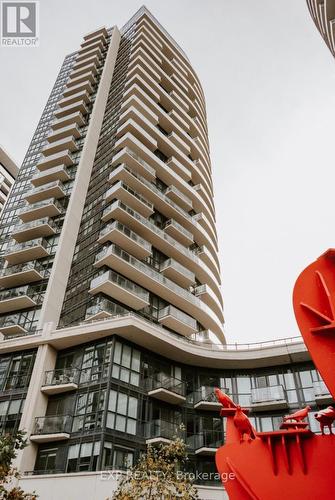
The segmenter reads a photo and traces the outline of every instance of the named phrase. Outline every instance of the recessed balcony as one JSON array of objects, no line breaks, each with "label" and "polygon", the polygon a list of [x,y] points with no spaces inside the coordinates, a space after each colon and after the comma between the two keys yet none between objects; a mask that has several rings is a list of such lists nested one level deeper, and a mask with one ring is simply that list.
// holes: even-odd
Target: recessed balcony
[{"label": "recessed balcony", "polygon": [[[214,387],[206,386],[200,386],[193,394],[193,401],[194,409],[200,410],[213,411],[219,411],[222,406],[217,399],[214,391]],[[228,393],[227,389],[221,389],[224,393]]]},{"label": "recessed balcony", "polygon": [[73,158],[71,154],[67,151],[61,151],[61,152],[53,154],[53,155],[40,159],[36,166],[36,168],[40,171],[44,171],[51,168],[55,166],[71,166],[75,163]]},{"label": "recessed balcony", "polygon": [[193,208],[191,200],[174,186],[170,186],[165,190],[164,194],[178,205],[187,212],[189,212]]},{"label": "recessed balcony", "polygon": [[85,321],[98,321],[115,316],[123,315],[129,313],[129,311],[123,307],[109,300],[102,295],[96,297],[91,305],[87,309],[85,319]]},{"label": "recessed balcony", "polygon": [[69,97],[80,92],[85,91],[90,94],[92,94],[94,89],[92,84],[88,79],[78,83],[78,84],[66,89],[63,93],[64,98]]},{"label": "recessed balcony", "polygon": [[278,409],[284,409],[288,408],[288,404],[283,387],[280,385],[252,389],[251,396],[251,407],[255,413],[255,411],[264,411]]},{"label": "recessed balcony", "polygon": [[37,262],[27,262],[29,263],[20,264],[13,266],[7,267],[0,270],[0,287],[5,288],[15,287],[23,285],[34,282],[41,281],[46,275],[46,269]]},{"label": "recessed balcony", "polygon": [[80,127],[85,125],[86,121],[84,117],[80,111],[76,111],[70,115],[57,119],[53,120],[51,124],[51,128],[54,130],[62,130],[66,127],[71,125],[75,125],[75,124]]},{"label": "recessed balcony", "polygon": [[13,244],[7,247],[6,252],[4,256],[6,260],[9,265],[14,265],[26,262],[31,261],[45,257],[49,255],[49,250],[47,250],[47,242],[42,238],[37,239],[17,244]]},{"label": "recessed balcony", "polygon": [[83,116],[87,115],[89,111],[87,106],[86,105],[82,99],[81,101],[73,103],[65,107],[57,109],[54,113],[55,117],[59,119],[64,117],[69,116],[77,112],[80,112]]},{"label": "recessed balcony", "polygon": [[42,172],[35,174],[31,179],[31,184],[35,186],[35,187],[45,185],[57,180],[64,182],[70,180],[71,177],[67,169],[64,165],[59,165]]},{"label": "recessed balcony", "polygon": [[64,186],[61,181],[55,181],[32,189],[24,195],[24,199],[31,204],[44,200],[52,198],[56,199],[63,198],[66,194]]},{"label": "recessed balcony", "polygon": [[148,181],[154,181],[156,178],[156,171],[150,166],[138,155],[129,148],[125,147],[114,156],[112,162],[111,166],[118,166],[121,162],[125,164]]},{"label": "recessed balcony", "polygon": [[54,222],[50,218],[46,218],[24,223],[22,223],[16,226],[15,227],[12,233],[13,238],[20,243],[28,240],[32,240],[37,238],[49,236],[56,234],[58,228]]},{"label": "recessed balcony", "polygon": [[45,372],[45,378],[41,390],[44,393],[48,395],[52,395],[69,392],[78,389],[80,371],[76,368],[62,368]]},{"label": "recessed balcony", "polygon": [[74,152],[79,150],[77,143],[71,135],[56,141],[48,144],[43,147],[42,154],[46,157],[59,153],[63,151],[67,151]]},{"label": "recessed balcony", "polygon": [[36,306],[39,302],[40,298],[41,297],[34,292],[29,285],[24,286],[5,290],[0,292],[0,314],[2,314],[23,309],[27,309]]},{"label": "recessed balcony", "polygon": [[18,217],[24,222],[28,222],[32,221],[46,217],[54,217],[60,215],[64,210],[62,206],[58,200],[54,199],[46,199],[26,206],[19,210]]},{"label": "recessed balcony", "polygon": [[102,229],[99,237],[98,242],[102,244],[109,241],[119,246],[131,254],[140,259],[150,256],[152,252],[152,246],[147,241],[140,237],[134,232],[130,230],[127,226],[117,221],[116,221],[111,224],[109,224]]},{"label": "recessed balcony", "polygon": [[194,451],[195,455],[202,456],[214,456],[217,450],[223,443],[223,432],[217,431],[204,431],[204,432],[190,436],[186,440],[186,444]]},{"label": "recessed balcony", "polygon": [[[109,270],[91,281],[89,293],[93,294],[102,293],[116,299],[122,303],[127,305],[135,310],[139,310],[149,305],[149,292],[144,289],[140,286],[111,270]],[[109,249],[113,247],[108,247],[96,255],[96,262],[103,262],[103,265],[108,265],[109,257]]]},{"label": "recessed balcony", "polygon": [[167,277],[176,283],[184,288],[188,288],[191,285],[195,283],[195,275],[190,271],[175,260],[170,258],[165,261],[165,262],[161,264],[160,271]]},{"label": "recessed balcony", "polygon": [[187,314],[173,306],[169,305],[159,311],[158,315],[158,319],[159,323],[183,336],[188,337],[198,331],[196,320]]},{"label": "recessed balcony", "polygon": [[161,375],[157,379],[149,378],[144,381],[145,387],[149,396],[164,402],[177,405],[183,404],[186,400],[185,393],[186,395],[186,384],[180,380],[172,377],[168,377]]},{"label": "recessed balcony", "polygon": [[318,381],[320,382],[314,382],[313,385],[314,390],[315,400],[318,404],[329,404],[333,403],[333,399],[331,394],[330,394],[329,390],[326,385],[323,381]]},{"label": "recessed balcony", "polygon": [[[127,185],[121,181],[119,181],[112,186],[105,194],[104,198],[106,202],[110,202],[111,200],[116,199],[126,204],[135,210],[146,218],[150,216],[154,211],[153,204],[148,201],[142,196]],[[108,215],[108,206],[102,217],[103,221],[109,220]]]},{"label": "recessed balcony", "polygon": [[38,443],[61,441],[66,440],[70,438],[71,427],[72,423],[72,417],[69,415],[59,415],[53,416],[36,417],[33,431],[30,437],[30,441]]},{"label": "recessed balcony", "polygon": [[184,432],[180,430],[180,424],[163,420],[157,419],[150,422],[144,423],[144,436],[146,439],[146,444],[161,444],[169,443],[179,436],[183,436]]},{"label": "recessed balcony", "polygon": [[166,222],[166,223],[164,227],[164,231],[176,240],[187,247],[191,245],[194,241],[193,235],[180,224],[175,221],[176,220],[171,219]]},{"label": "recessed balcony", "polygon": [[0,333],[6,336],[13,336],[18,335],[16,336],[24,335],[27,331],[24,326],[25,316],[18,313],[19,314],[7,315],[0,318]]},{"label": "recessed balcony", "polygon": [[[91,102],[91,98],[87,91],[84,90],[71,95],[60,100],[58,103],[59,108],[63,109],[67,109],[71,106],[75,104],[78,104],[83,103],[87,104]],[[63,116],[59,114],[57,109],[58,116]]]}]

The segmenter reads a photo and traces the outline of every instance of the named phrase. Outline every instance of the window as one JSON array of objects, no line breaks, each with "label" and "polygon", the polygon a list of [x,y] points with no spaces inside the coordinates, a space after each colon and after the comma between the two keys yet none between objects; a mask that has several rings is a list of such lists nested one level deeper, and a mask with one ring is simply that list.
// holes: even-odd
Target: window
[{"label": "window", "polygon": [[128,448],[115,447],[114,450],[111,442],[104,442],[103,463],[103,467],[110,469],[127,469],[132,467],[134,462],[134,451]]},{"label": "window", "polygon": [[66,472],[84,471],[96,470],[97,466],[98,459],[100,451],[100,442],[96,442],[94,443],[91,442],[87,443],[82,443],[69,446],[67,466]]},{"label": "window", "polygon": [[134,435],[136,434],[137,413],[138,409],[138,402],[137,398],[112,390],[111,389],[109,399],[108,410],[106,428],[112,429]]},{"label": "window", "polygon": [[48,472],[55,471],[56,469],[56,464],[57,448],[52,448],[48,449],[40,450],[36,461],[35,470],[40,471]]},{"label": "window", "polygon": [[80,382],[81,383],[96,381],[98,381],[103,378],[107,378],[109,373],[109,366],[111,358],[111,352],[112,342],[108,342],[107,344],[104,343],[91,346],[86,348],[84,354],[82,364],[82,368]]},{"label": "window", "polygon": [[75,411],[75,415],[73,419],[72,431],[74,432],[94,430],[101,427],[102,422],[106,390],[101,390],[82,394],[78,394]]},{"label": "window", "polygon": [[116,341],[114,352],[112,373],[112,377],[117,379],[128,384],[139,386],[140,378],[140,351]]}]

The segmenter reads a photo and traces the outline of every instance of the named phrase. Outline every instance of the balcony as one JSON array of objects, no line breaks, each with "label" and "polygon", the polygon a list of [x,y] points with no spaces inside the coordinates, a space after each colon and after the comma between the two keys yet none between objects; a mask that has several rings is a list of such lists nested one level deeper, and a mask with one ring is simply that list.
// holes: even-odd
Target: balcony
[{"label": "balcony", "polygon": [[[193,401],[194,409],[200,410],[213,411],[220,411],[221,405],[218,401],[215,395],[214,387],[206,386],[202,386],[193,393]],[[228,393],[227,389],[221,389],[224,393]]]},{"label": "balcony", "polygon": [[94,56],[99,56],[97,57],[102,58],[102,54],[103,44],[99,41],[95,46],[91,47],[87,50],[82,51],[82,50],[79,51],[77,56],[76,59],[76,63],[84,61]]},{"label": "balcony", "polygon": [[183,404],[186,400],[185,393],[186,395],[186,384],[180,380],[172,377],[160,376],[158,381],[153,378],[149,378],[144,381],[147,392],[149,396],[164,402],[178,405]]},{"label": "balcony", "polygon": [[183,179],[187,182],[191,181],[192,176],[190,170],[186,167],[178,160],[173,156],[171,156],[167,162],[167,165],[174,171]]},{"label": "balcony", "polygon": [[6,252],[4,256],[6,260],[9,265],[14,265],[22,263],[39,259],[45,257],[49,255],[49,251],[47,249],[47,243],[44,239],[41,238],[29,241],[18,244],[11,245],[7,247]]},{"label": "balcony", "polygon": [[59,415],[55,416],[36,417],[33,431],[30,437],[30,441],[38,443],[51,442],[66,440],[70,438],[71,427],[72,423],[72,417],[69,415]]},{"label": "balcony", "polygon": [[69,151],[74,152],[78,150],[79,149],[77,143],[74,139],[71,135],[53,142],[49,143],[43,147],[42,153],[46,158],[46,156],[50,156],[60,152],[68,150]]},{"label": "balcony", "polygon": [[186,439],[186,443],[196,455],[203,456],[214,456],[217,450],[223,443],[223,432],[217,431],[204,431],[204,432],[190,436]]},{"label": "balcony", "polygon": [[48,395],[60,394],[78,389],[79,378],[80,372],[77,368],[63,368],[61,369],[53,370],[45,372],[45,379],[41,389],[42,392]]},{"label": "balcony", "polygon": [[59,130],[59,129],[63,130],[66,126],[70,126],[75,124],[80,127],[84,126],[86,123],[86,121],[84,117],[79,110],[65,117],[60,118],[53,120],[51,124],[51,128],[54,130]]},{"label": "balcony", "polygon": [[165,196],[166,196],[173,201],[178,205],[184,210],[188,213],[193,208],[191,200],[174,186],[169,186],[165,191]]},{"label": "balcony", "polygon": [[19,313],[17,314],[9,315],[0,317],[0,333],[6,336],[15,336],[15,335],[19,336],[28,332],[24,326],[25,316]]},{"label": "balcony", "polygon": [[326,385],[323,381],[318,381],[320,382],[314,382],[313,385],[314,390],[315,400],[318,404],[329,404],[333,403],[333,399]]},{"label": "balcony", "polygon": [[0,270],[0,287],[5,288],[15,287],[23,285],[34,282],[41,281],[46,275],[46,269],[37,262],[27,262],[29,263],[14,265],[16,266],[7,267]]},{"label": "balcony", "polygon": [[150,166],[138,155],[134,152],[128,147],[124,147],[113,157],[112,166],[116,166],[121,163],[124,163],[134,171],[150,182],[155,181],[156,177],[156,171]]},{"label": "balcony", "polygon": [[61,114],[61,110],[70,109],[72,105],[78,105],[83,103],[87,104],[91,102],[91,98],[87,91],[84,90],[71,95],[67,97],[65,97],[58,102],[58,106],[62,109],[56,111],[56,116],[60,117],[64,115],[69,113]]},{"label": "balcony", "polygon": [[13,238],[20,243],[25,241],[34,239],[42,237],[50,236],[56,234],[58,229],[56,225],[52,220],[48,218],[38,220],[20,224],[15,227],[12,233]]},{"label": "balcony", "polygon": [[103,50],[106,44],[106,40],[100,39],[101,38],[96,38],[96,40],[94,40],[90,41],[88,45],[82,44],[81,46],[82,48],[78,51],[78,55],[80,55],[90,51],[95,48],[99,48],[102,50]]},{"label": "balcony", "polygon": [[60,152],[44,158],[40,159],[36,166],[37,169],[41,172],[42,172],[51,168],[55,166],[72,166],[75,162],[71,154],[67,151],[62,151]]},{"label": "balcony", "polygon": [[27,309],[36,306],[40,301],[40,296],[34,292],[35,291],[28,285],[20,287],[4,290],[0,292],[0,314],[2,314],[23,309]]},{"label": "balcony", "polygon": [[223,320],[223,314],[222,305],[216,294],[213,291],[207,284],[203,284],[205,285],[201,285],[194,288],[194,292],[195,296],[200,297],[202,301],[214,310],[216,311],[217,315],[222,317],[222,322]]},{"label": "balcony", "polygon": [[84,40],[85,40],[81,45],[81,47],[85,47],[99,40],[103,41],[105,43],[107,42],[106,38],[108,37],[108,33],[105,27],[103,27],[88,34],[84,36]]},{"label": "balcony", "polygon": [[83,101],[79,101],[71,104],[65,107],[58,109],[54,112],[55,117],[58,119],[65,117],[68,117],[75,113],[79,112],[80,113],[84,116],[88,114],[89,111],[87,106],[86,105]]},{"label": "balcony", "polygon": [[61,181],[54,181],[52,182],[32,189],[24,195],[24,199],[31,204],[47,199],[53,198],[57,199],[59,198],[63,198],[66,194],[64,186]]},{"label": "balcony", "polygon": [[180,426],[176,423],[174,423],[158,419],[148,422],[144,424],[144,436],[146,439],[146,444],[163,444],[169,443],[184,434],[180,429]]},{"label": "balcony", "polygon": [[88,72],[82,74],[74,78],[72,78],[71,74],[70,76],[66,83],[66,88],[70,89],[79,85],[78,84],[88,81],[93,85],[94,85],[98,82],[93,74],[93,73],[88,71]]},{"label": "balcony", "polygon": [[180,224],[175,221],[176,220],[171,219],[166,222],[166,223],[164,227],[164,231],[182,244],[186,246],[186,247],[191,245],[194,242],[193,235]]},{"label": "balcony", "polygon": [[62,206],[58,200],[52,199],[46,199],[26,206],[19,210],[18,217],[24,222],[28,222],[47,217],[54,217],[60,215],[64,210]]},{"label": "balcony", "polygon": [[[136,310],[139,310],[149,305],[149,293],[143,288],[113,271],[109,270],[91,281],[89,293],[94,294],[101,293],[101,292],[123,303]],[[113,247],[106,247],[108,248],[96,256],[97,260],[103,259],[108,266],[109,249]]]},{"label": "balcony", "polygon": [[284,409],[288,408],[288,404],[283,387],[280,385],[276,386],[272,386],[260,388],[256,388],[252,389],[251,396],[251,408],[255,411],[263,411],[277,409]]},{"label": "balcony", "polygon": [[87,93],[92,94],[94,89],[91,82],[88,79],[83,81],[78,83],[78,84],[66,89],[63,93],[63,97],[68,97],[82,91],[86,91]]},{"label": "balcony", "polygon": [[81,136],[81,131],[77,124],[74,123],[66,126],[57,130],[53,130],[48,134],[47,139],[47,140],[50,144],[57,143],[62,140],[68,140],[71,138],[79,139]]},{"label": "balcony", "polygon": [[109,241],[119,246],[128,252],[141,260],[151,255],[152,251],[152,246],[147,241],[140,237],[134,232],[130,230],[127,226],[117,221],[113,222],[113,223],[106,226],[101,230],[98,242],[102,244]]},{"label": "balcony", "polygon": [[86,312],[85,321],[96,321],[101,320],[115,316],[121,315],[130,313],[129,311],[123,307],[119,305],[114,303],[106,298],[102,296],[97,296],[92,305],[88,307]]},{"label": "balcony", "polygon": [[[148,202],[145,198],[121,181],[119,181],[110,188],[105,194],[105,201],[108,202],[114,199],[118,199],[129,206],[135,210],[143,216],[147,218],[154,212],[154,208],[152,203]],[[102,220],[106,220],[108,216],[108,206],[105,211],[103,215]]]},{"label": "balcony", "polygon": [[178,309],[173,306],[169,305],[159,311],[158,319],[159,323],[172,330],[182,335],[187,337],[197,332],[198,329],[196,320],[182,311]]},{"label": "balcony", "polygon": [[82,56],[82,60],[80,60],[76,59],[76,61],[72,68],[72,69],[74,73],[83,68],[87,68],[88,65],[94,65],[99,68],[101,61],[101,59],[98,54],[92,54],[88,53],[84,56]]},{"label": "balcony", "polygon": [[190,271],[175,260],[170,258],[168,259],[161,265],[160,270],[164,275],[176,283],[184,288],[188,288],[191,285],[195,283],[195,275]]},{"label": "balcony", "polygon": [[95,64],[88,64],[83,67],[71,72],[69,79],[77,79],[78,77],[87,73],[89,73],[95,76],[97,75],[97,68]]},{"label": "balcony", "polygon": [[33,176],[31,180],[31,184],[35,186],[35,187],[47,184],[51,183],[50,182],[58,180],[64,182],[70,180],[71,177],[67,169],[64,165],[60,165],[49,169],[43,172],[38,173]]}]

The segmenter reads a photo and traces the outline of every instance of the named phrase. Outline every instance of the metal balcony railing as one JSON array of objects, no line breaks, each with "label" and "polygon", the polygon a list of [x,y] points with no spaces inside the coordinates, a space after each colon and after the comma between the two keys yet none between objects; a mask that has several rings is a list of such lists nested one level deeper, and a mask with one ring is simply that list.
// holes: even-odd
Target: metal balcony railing
[{"label": "metal balcony railing", "polygon": [[161,388],[182,396],[185,396],[186,392],[186,383],[180,380],[173,377],[167,377],[162,374],[156,378],[149,378],[145,379],[144,384],[147,391],[149,392],[153,390]]},{"label": "metal balcony railing", "polygon": [[71,430],[72,418],[70,415],[58,415],[54,416],[50,416],[36,417],[34,427],[32,434],[35,435],[49,434],[66,433],[70,433]]},{"label": "metal balcony railing", "polygon": [[269,402],[281,401],[286,400],[285,392],[283,386],[280,385],[276,386],[271,386],[260,388],[255,388],[251,390],[251,404],[255,404]]},{"label": "metal balcony railing", "polygon": [[214,431],[216,430],[211,431],[205,431],[186,437],[186,443],[190,448],[190,449],[195,451],[204,448],[216,449],[220,447],[223,443],[224,436],[222,431]]},{"label": "metal balcony railing", "polygon": [[63,369],[58,369],[45,372],[45,377],[43,385],[44,386],[62,385],[67,384],[78,384],[79,378],[79,369],[75,368],[61,368]]},{"label": "metal balcony railing", "polygon": [[[197,390],[193,392],[193,403],[196,404],[203,401],[203,402],[218,403],[218,401],[215,394],[213,386],[202,386],[197,389]],[[225,388],[221,388],[222,393],[223,392],[228,394],[229,390]]]}]

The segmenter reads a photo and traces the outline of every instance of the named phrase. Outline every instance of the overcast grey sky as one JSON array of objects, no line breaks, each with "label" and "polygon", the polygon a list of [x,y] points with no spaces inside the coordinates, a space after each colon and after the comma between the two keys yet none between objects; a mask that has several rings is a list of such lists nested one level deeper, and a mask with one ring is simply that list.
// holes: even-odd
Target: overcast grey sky
[{"label": "overcast grey sky", "polygon": [[[203,84],[207,104],[223,282],[227,342],[249,342],[298,335],[291,305],[292,286],[300,271],[326,249],[335,245],[334,216],[334,151],[335,63],[310,18],[305,0],[170,0],[166,2],[149,0],[145,4],[187,53]],[[0,48],[1,68],[0,97],[0,142],[17,161],[21,163],[65,54],[77,49],[83,34],[101,25],[123,25],[142,4],[133,0],[41,0],[40,5],[40,48]]]}]

